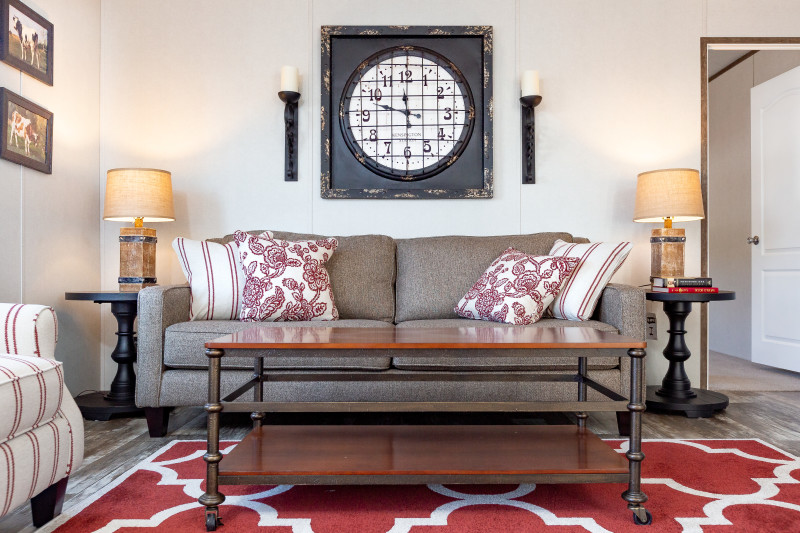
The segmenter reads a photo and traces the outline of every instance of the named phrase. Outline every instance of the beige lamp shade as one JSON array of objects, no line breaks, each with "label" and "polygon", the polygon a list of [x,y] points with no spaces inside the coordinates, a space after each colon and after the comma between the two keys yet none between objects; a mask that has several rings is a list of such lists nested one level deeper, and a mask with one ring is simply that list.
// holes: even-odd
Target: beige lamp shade
[{"label": "beige lamp shade", "polygon": [[666,217],[678,222],[704,219],[704,212],[699,171],[691,169],[664,169],[645,172],[638,175],[636,199],[634,218],[634,222],[662,222]]},{"label": "beige lamp shade", "polygon": [[113,221],[133,221],[137,218],[141,218],[145,222],[159,222],[174,221],[174,213],[171,175],[168,171],[153,169],[130,168],[108,169],[107,177],[103,219]]}]

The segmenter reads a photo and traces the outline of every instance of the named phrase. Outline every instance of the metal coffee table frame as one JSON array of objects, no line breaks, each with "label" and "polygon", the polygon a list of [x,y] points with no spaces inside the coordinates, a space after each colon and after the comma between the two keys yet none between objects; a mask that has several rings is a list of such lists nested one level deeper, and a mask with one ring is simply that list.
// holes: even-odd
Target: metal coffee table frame
[{"label": "metal coffee table frame", "polygon": [[[206,528],[213,532],[220,525],[219,508],[226,498],[219,491],[219,484],[419,484],[443,482],[430,476],[380,476],[328,477],[311,479],[307,476],[247,476],[219,476],[219,464],[223,457],[219,449],[220,412],[251,412],[254,429],[260,428],[266,412],[556,412],[576,412],[578,429],[584,429],[589,412],[629,410],[631,416],[629,448],[626,454],[629,464],[628,474],[621,478],[619,474],[533,474],[511,480],[507,477],[482,475],[460,477],[460,483],[576,483],[597,482],[602,483],[627,482],[629,487],[621,494],[637,525],[649,525],[652,521],[651,513],[643,505],[649,499],[641,489],[641,463],[644,458],[641,448],[642,413],[646,410],[642,394],[643,376],[644,342],[620,336],[634,346],[626,351],[630,359],[630,400],[587,377],[588,358],[594,356],[595,348],[572,348],[578,359],[578,373],[510,375],[490,375],[466,372],[456,375],[448,375],[448,379],[463,381],[543,381],[574,382],[577,386],[577,401],[483,402],[271,402],[263,400],[263,383],[267,381],[329,381],[338,379],[350,381],[370,381],[378,379],[393,381],[442,380],[442,374],[435,372],[416,372],[412,374],[390,375],[349,373],[345,376],[332,372],[328,374],[280,373],[271,375],[264,372],[263,357],[255,357],[253,375],[249,380],[224,398],[220,398],[221,359],[226,351],[219,348],[206,348],[205,353],[209,360],[209,381],[207,411],[207,452],[203,457],[207,464],[206,491],[198,500],[206,509]],[[605,401],[587,401],[588,387],[609,399]],[[233,402],[251,390],[253,394],[253,402]],[[253,349],[241,348],[230,351],[240,356]]]}]

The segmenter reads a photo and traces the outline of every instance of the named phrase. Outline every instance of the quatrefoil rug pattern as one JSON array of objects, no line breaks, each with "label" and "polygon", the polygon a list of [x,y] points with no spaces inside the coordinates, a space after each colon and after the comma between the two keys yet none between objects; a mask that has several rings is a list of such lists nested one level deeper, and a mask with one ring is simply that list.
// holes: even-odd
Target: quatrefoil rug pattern
[{"label": "quatrefoil rug pattern", "polygon": [[[650,498],[647,506],[654,516],[650,528],[635,525],[620,496],[625,487],[618,484],[529,485],[327,486],[222,486],[227,499],[221,508],[222,525],[218,532],[261,531],[272,533],[385,533],[590,532],[757,532],[800,531],[800,460],[761,440],[648,440],[644,441],[643,488]],[[173,441],[108,485],[74,505],[40,531],[74,532],[205,531],[204,510],[197,502],[205,487],[204,441]],[[607,440],[608,445],[623,454],[627,448],[627,441]],[[223,453],[228,453],[236,443],[222,442]]]}]

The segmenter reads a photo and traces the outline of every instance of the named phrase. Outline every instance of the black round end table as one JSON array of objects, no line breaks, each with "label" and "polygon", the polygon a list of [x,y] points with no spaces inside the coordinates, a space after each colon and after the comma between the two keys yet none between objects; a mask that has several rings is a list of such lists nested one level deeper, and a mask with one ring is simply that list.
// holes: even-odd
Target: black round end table
[{"label": "black round end table", "polygon": [[669,367],[660,386],[647,386],[646,406],[648,411],[666,413],[682,413],[691,418],[704,418],[713,416],[714,412],[726,408],[729,404],[728,396],[708,390],[692,388],[690,380],[685,372],[684,363],[691,355],[685,343],[685,321],[692,308],[692,303],[702,303],[735,299],[735,291],[719,291],[719,293],[676,293],[646,292],[646,300],[662,302],[664,311],[669,320],[669,339],[663,354],[669,362]]},{"label": "black round end table", "polygon": [[100,291],[87,291],[83,292],[65,292],[65,300],[80,300],[111,304],[111,310],[117,321],[117,344],[110,357],[119,365],[109,390],[79,396],[75,399],[84,418],[90,420],[108,420],[114,415],[135,415],[142,414],[144,410],[135,406],[135,374],[133,365],[137,357],[135,341],[134,322],[137,315],[138,292]]}]

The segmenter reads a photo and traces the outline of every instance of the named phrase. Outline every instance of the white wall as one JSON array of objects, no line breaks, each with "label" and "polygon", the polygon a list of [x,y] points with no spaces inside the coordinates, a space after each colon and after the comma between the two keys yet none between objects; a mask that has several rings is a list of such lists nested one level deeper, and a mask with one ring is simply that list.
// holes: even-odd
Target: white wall
[{"label": "white wall", "polygon": [[0,264],[0,301],[45,304],[55,307],[59,321],[59,340],[56,357],[65,363],[65,379],[73,394],[100,385],[100,350],[99,307],[91,302],[65,302],[65,291],[93,290],[99,288],[100,272],[100,203],[98,187],[99,159],[99,131],[100,5],[98,0],[36,0],[25,3],[54,24],[54,86],[49,86],[0,62],[0,85],[54,112],[53,173],[49,175],[0,159],[0,249],[4,250]]},{"label": "white wall", "polygon": [[[800,3],[776,2],[669,0],[632,1],[550,0],[440,1],[308,0],[302,1],[116,0],[101,2],[101,120],[100,167],[153,166],[173,171],[177,222],[159,225],[158,275],[160,283],[183,282],[169,243],[177,235],[200,239],[224,234],[238,228],[267,228],[335,234],[383,233],[398,237],[445,234],[490,234],[564,230],[596,240],[628,239],[637,245],[615,280],[639,285],[648,282],[650,225],[631,223],[637,172],[673,166],[700,167],[700,37],[707,35],[792,35],[800,25]],[[492,200],[322,200],[319,195],[319,27],[323,24],[486,24],[494,26],[495,196]],[[537,185],[520,185],[518,73],[531,67],[541,71],[543,102],[537,109]],[[299,183],[283,182],[283,104],[278,100],[279,69],[282,64],[300,65],[303,76],[300,107]],[[102,287],[114,289],[118,270],[118,224],[102,223]],[[651,344],[647,381],[657,383],[667,366],[660,354],[666,339],[666,317],[660,313],[660,340]],[[699,223],[687,223],[687,273],[700,273]],[[106,358],[113,345],[113,322],[106,311],[103,328],[104,384],[113,376],[113,364]],[[699,355],[699,312],[694,312],[687,325],[690,350]],[[693,357],[686,366],[691,379],[699,385],[699,357]]]}]

